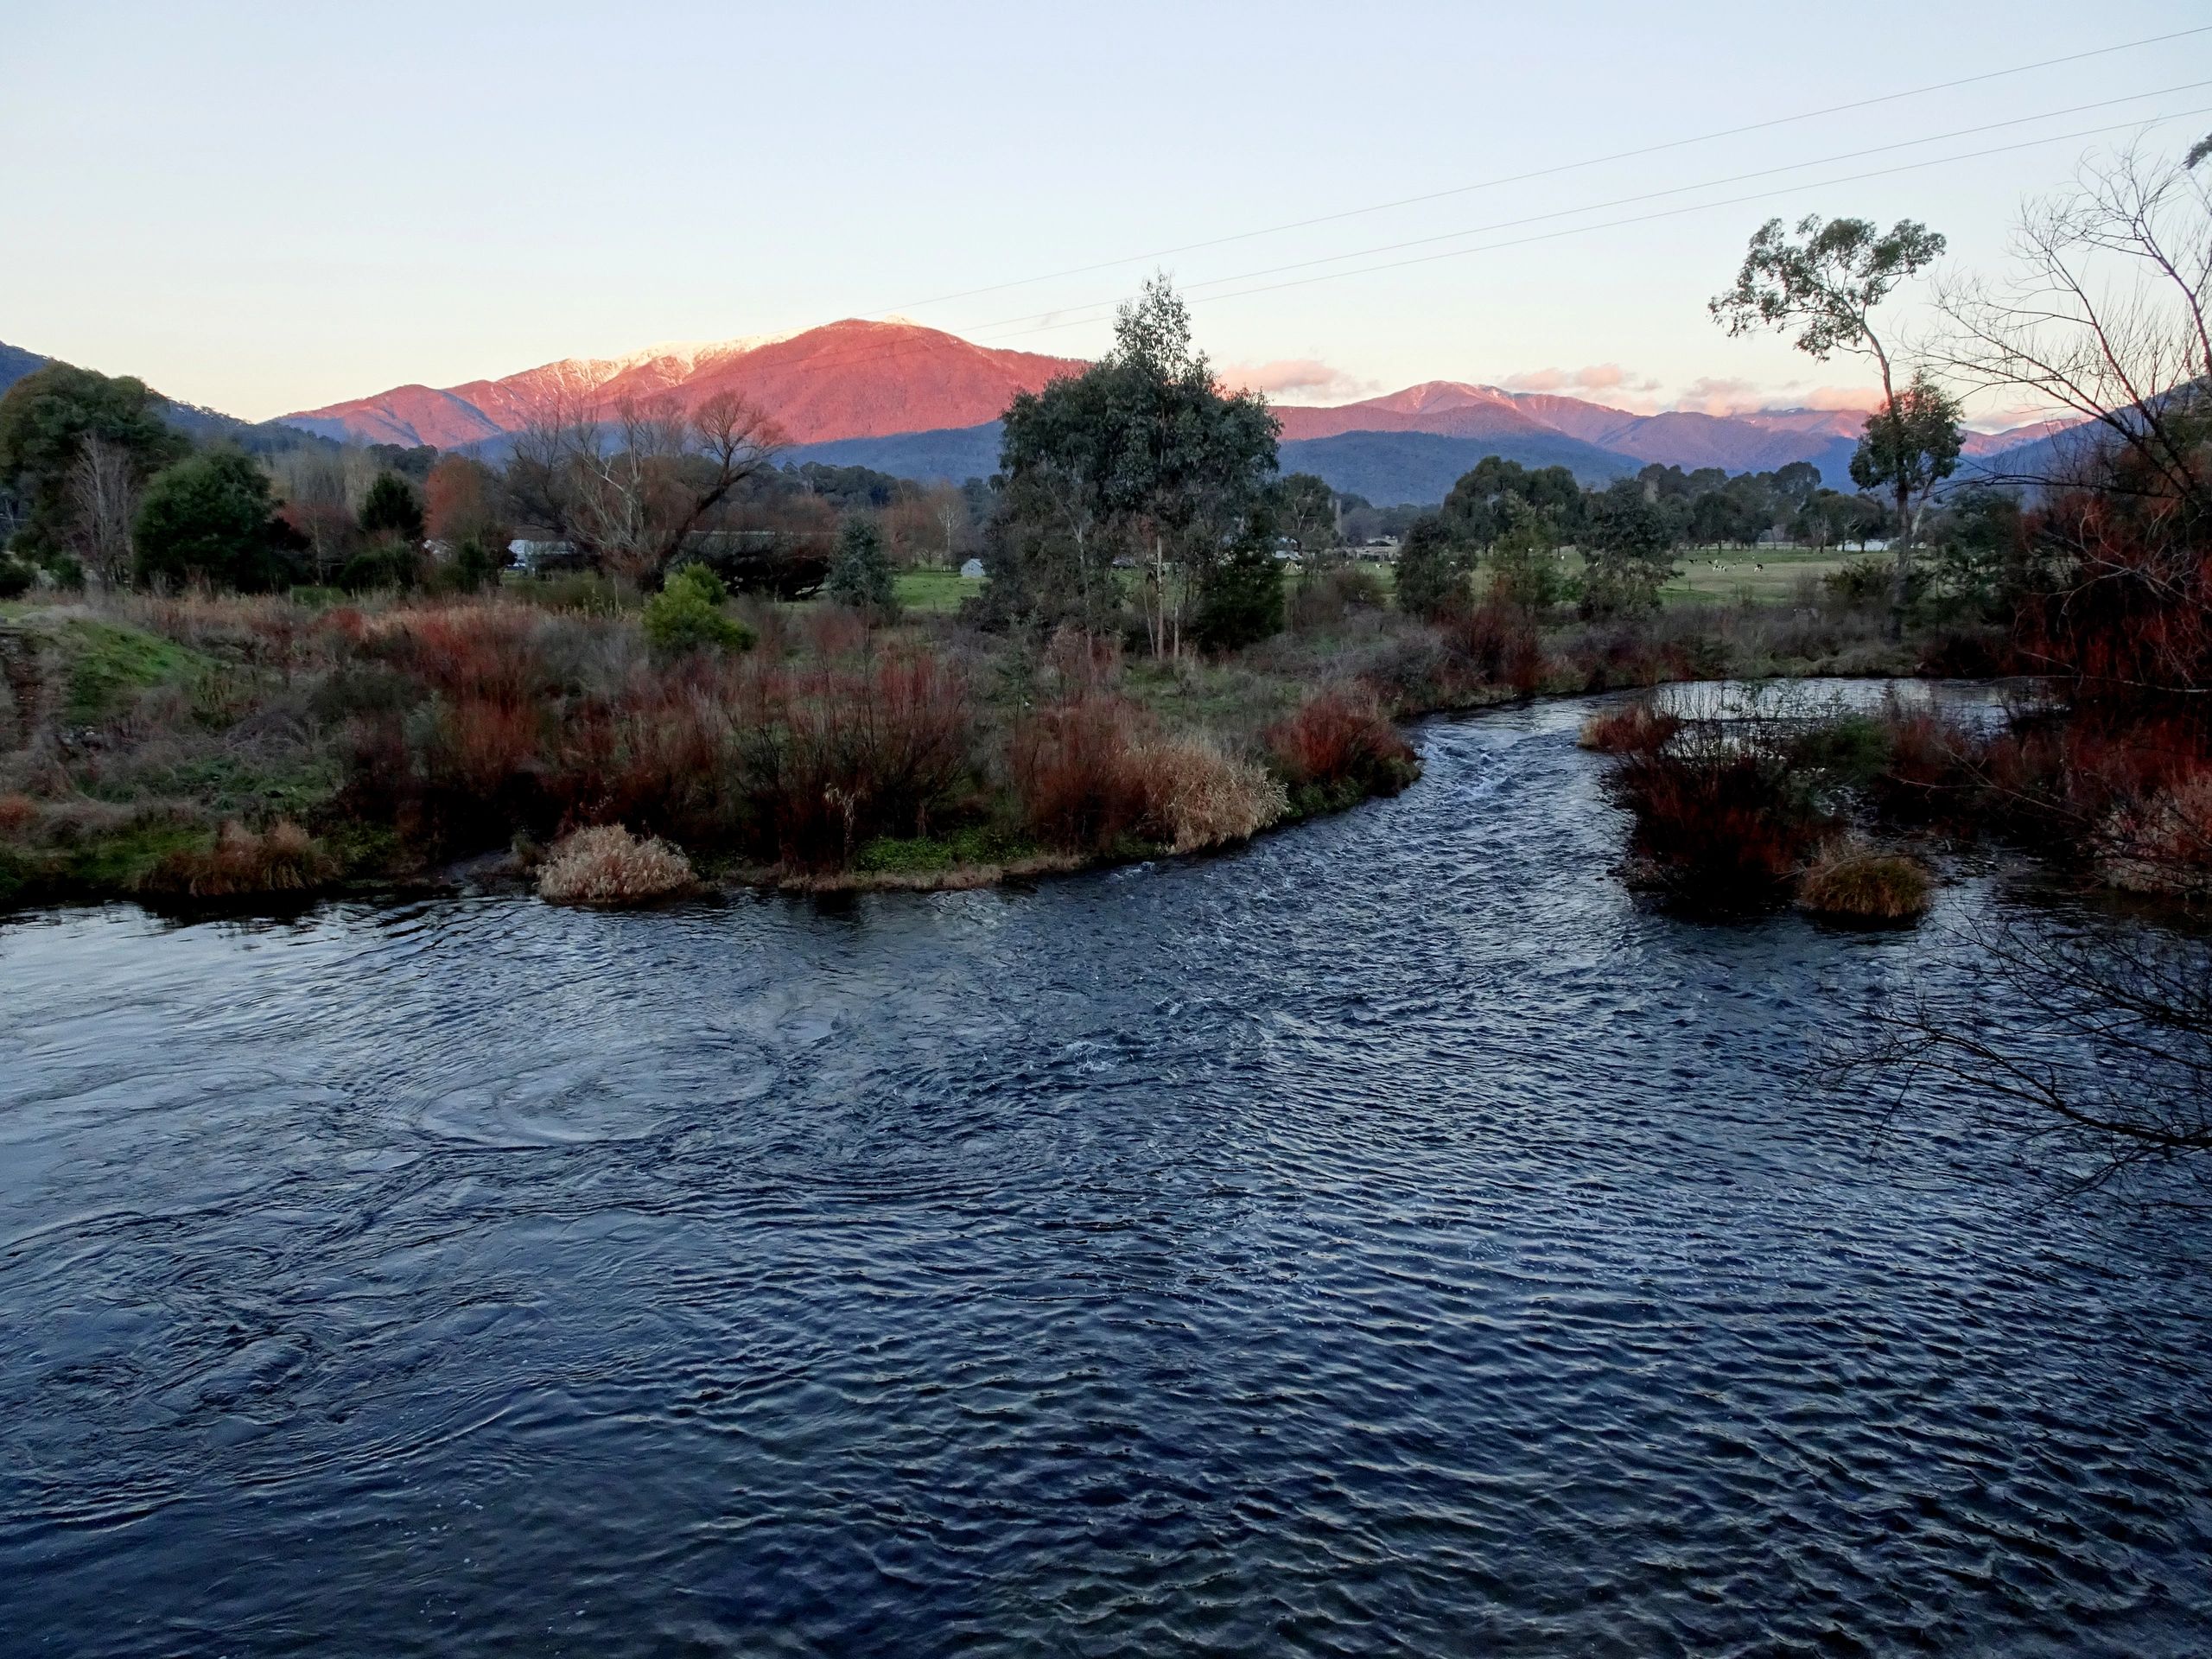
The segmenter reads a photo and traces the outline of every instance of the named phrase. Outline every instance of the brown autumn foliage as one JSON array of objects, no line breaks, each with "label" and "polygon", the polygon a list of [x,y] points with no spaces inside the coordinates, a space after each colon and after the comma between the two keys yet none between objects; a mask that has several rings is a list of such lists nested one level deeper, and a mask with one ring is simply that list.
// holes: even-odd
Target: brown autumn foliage
[{"label": "brown autumn foliage", "polygon": [[1348,787],[1360,794],[1395,794],[1419,775],[1419,761],[1411,746],[1385,715],[1373,690],[1359,683],[1338,683],[1310,695],[1292,716],[1269,728],[1264,737],[1278,771],[1293,791],[1342,791]]}]

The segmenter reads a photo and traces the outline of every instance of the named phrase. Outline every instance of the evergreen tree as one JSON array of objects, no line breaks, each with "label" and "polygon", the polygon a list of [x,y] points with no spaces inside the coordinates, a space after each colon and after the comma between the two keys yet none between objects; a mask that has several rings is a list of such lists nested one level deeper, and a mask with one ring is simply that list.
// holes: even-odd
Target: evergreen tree
[{"label": "evergreen tree", "polygon": [[217,450],[192,457],[161,472],[149,482],[133,527],[139,579],[178,582],[201,581],[243,590],[260,590],[276,585],[285,575],[276,557],[283,535],[272,515],[269,477],[251,457],[237,450]]},{"label": "evergreen tree", "polygon": [[423,538],[424,518],[422,505],[410,483],[397,471],[387,470],[378,473],[365,495],[358,521],[364,534],[374,541],[402,541],[413,545]]},{"label": "evergreen tree", "polygon": [[134,378],[114,378],[56,362],[22,378],[0,396],[0,488],[15,495],[27,511],[11,543],[16,553],[44,561],[64,556],[74,512],[70,498],[70,480],[86,438],[98,437],[125,452],[136,479],[142,480],[190,452],[189,441],[163,421],[164,401]]},{"label": "evergreen tree", "polygon": [[1672,552],[1677,537],[1674,522],[1637,480],[1621,480],[1590,500],[1587,523],[1581,539],[1585,564],[1580,608],[1586,615],[1611,615],[1658,608],[1660,588],[1678,571]]},{"label": "evergreen tree", "polygon": [[841,526],[825,588],[831,599],[887,621],[896,617],[899,607],[895,588],[895,579],[885,550],[881,531],[872,518],[856,513],[848,516]]},{"label": "evergreen tree", "polygon": [[1410,614],[1433,620],[1466,611],[1470,603],[1469,579],[1471,563],[1468,547],[1453,535],[1442,518],[1433,512],[1418,518],[1406,532],[1396,563],[1396,594],[1399,608]]},{"label": "evergreen tree", "polygon": [[1259,642],[1281,631],[1286,619],[1281,569],[1267,544],[1252,541],[1235,550],[1213,564],[1205,575],[1192,626],[1192,637],[1203,645],[1217,650],[1232,650]]}]

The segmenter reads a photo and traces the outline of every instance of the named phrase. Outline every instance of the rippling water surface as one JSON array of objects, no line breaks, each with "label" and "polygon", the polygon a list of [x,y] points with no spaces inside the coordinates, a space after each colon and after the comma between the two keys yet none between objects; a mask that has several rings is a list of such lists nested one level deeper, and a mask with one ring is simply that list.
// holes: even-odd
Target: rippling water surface
[{"label": "rippling water surface", "polygon": [[1428,728],[1426,780],[1408,794],[1219,858],[1053,882],[1034,891],[872,898],[836,908],[766,898],[632,917],[568,913],[506,898],[321,912],[293,925],[168,926],[126,909],[15,922],[0,943],[0,1647],[34,1654],[802,1653],[2201,1653],[2212,1649],[2212,1306],[2202,1229],[2093,1204],[2056,1206],[1934,1106],[1883,1136],[1804,1070],[1871,988],[1945,969],[1933,939],[1689,925],[1640,912],[1605,874],[1620,836],[1563,705]]}]

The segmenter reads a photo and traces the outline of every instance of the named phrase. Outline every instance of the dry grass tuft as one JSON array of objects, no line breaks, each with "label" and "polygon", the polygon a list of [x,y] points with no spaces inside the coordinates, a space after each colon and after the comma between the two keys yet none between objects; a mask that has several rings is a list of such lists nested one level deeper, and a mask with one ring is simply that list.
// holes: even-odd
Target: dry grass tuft
[{"label": "dry grass tuft", "polygon": [[619,824],[577,830],[557,842],[538,873],[539,896],[550,903],[608,907],[645,903],[692,889],[697,884],[691,866],[682,852],[658,838],[639,838]]},{"label": "dry grass tuft", "polygon": [[1284,785],[1255,764],[1227,755],[1209,740],[1178,738],[1140,749],[1133,758],[1145,785],[1149,823],[1176,853],[1190,853],[1245,840],[1283,817],[1290,806]]},{"label": "dry grass tuft", "polygon": [[1827,848],[1801,878],[1796,899],[1799,907],[1821,917],[1864,922],[1896,923],[1915,920],[1929,909],[1932,890],[1931,874],[1918,861],[1903,855],[1885,852],[1854,841],[1840,841]]},{"label": "dry grass tuft", "polygon": [[148,893],[203,899],[230,898],[312,892],[328,884],[339,873],[339,863],[298,824],[282,818],[258,834],[234,820],[224,823],[212,846],[168,854],[148,873],[141,887]]}]

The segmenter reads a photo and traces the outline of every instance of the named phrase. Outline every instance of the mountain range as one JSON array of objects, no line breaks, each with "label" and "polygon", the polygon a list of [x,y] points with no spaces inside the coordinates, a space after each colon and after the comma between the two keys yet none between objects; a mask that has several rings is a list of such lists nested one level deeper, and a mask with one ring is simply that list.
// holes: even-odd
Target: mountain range
[{"label": "mountain range", "polygon": [[[606,408],[625,398],[669,398],[690,408],[721,392],[735,392],[769,415],[789,443],[786,460],[864,466],[916,480],[959,481],[997,470],[1001,414],[1014,395],[1087,367],[1082,360],[983,346],[912,322],[846,320],[788,336],[656,347],[617,359],[566,359],[502,378],[437,388],[416,384],[287,416],[254,428],[188,405],[174,405],[181,423],[246,429],[260,440],[287,429],[324,440],[433,447],[500,458],[525,424],[558,405]],[[1772,408],[1720,416],[1681,410],[1643,415],[1571,397],[1435,379],[1376,397],[1332,406],[1278,405],[1284,471],[1316,473],[1334,486],[1379,503],[1433,504],[1482,456],[1496,454],[1531,467],[1565,466],[1585,483],[1602,483],[1654,463],[1741,473],[1810,461],[1832,487],[1849,488],[1848,463],[1865,418],[1862,411]],[[1967,436],[1967,454],[1986,461],[2050,435],[2044,425]],[[0,390],[46,359],[0,345]]]},{"label": "mountain range", "polygon": [[[789,460],[864,466],[911,478],[958,481],[997,469],[1000,415],[1013,395],[1086,367],[1081,360],[986,347],[912,322],[847,320],[787,337],[659,347],[614,359],[565,359],[508,377],[439,389],[416,385],[281,417],[294,425],[335,438],[500,453],[531,416],[563,397],[609,405],[626,397],[671,397],[688,407],[725,390],[740,393],[773,418],[791,444]],[[1381,502],[1436,502],[1474,461],[1494,453],[1533,467],[1564,465],[1584,482],[1603,482],[1655,463],[1748,473],[1808,461],[1832,486],[1846,487],[1864,411],[1775,408],[1722,416],[1681,410],[1642,415],[1573,397],[1440,380],[1334,407],[1279,406],[1284,470],[1316,472],[1332,486]],[[1970,434],[1968,454],[1990,454],[2044,433]]]}]

